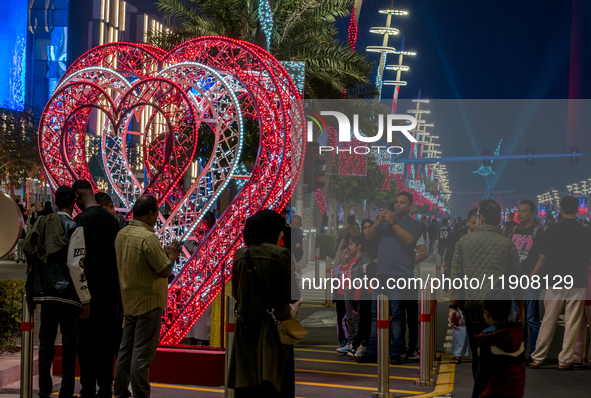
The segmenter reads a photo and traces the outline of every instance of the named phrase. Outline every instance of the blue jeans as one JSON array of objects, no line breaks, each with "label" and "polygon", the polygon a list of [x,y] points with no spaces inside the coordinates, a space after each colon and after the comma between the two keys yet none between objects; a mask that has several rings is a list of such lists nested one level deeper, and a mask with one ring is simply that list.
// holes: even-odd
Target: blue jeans
[{"label": "blue jeans", "polygon": [[[405,309],[404,299],[409,299],[413,296],[416,301],[416,292],[405,290],[406,291],[391,289],[387,289],[386,287],[382,290],[374,291],[372,305],[372,320],[371,333],[366,352],[367,355],[377,355],[377,298],[378,294],[385,294],[389,299],[389,313],[391,317],[390,328],[391,337],[390,350],[390,356],[400,356],[405,346],[405,332],[406,328]],[[380,286],[385,286],[386,279],[380,278]]]},{"label": "blue jeans", "polygon": [[464,356],[468,356],[469,343],[465,320],[463,314],[461,310],[459,310],[461,317],[462,325],[457,329],[453,329],[453,337],[452,356],[460,357]]},{"label": "blue jeans", "polygon": [[[530,287],[525,290],[525,303],[524,301],[526,315],[523,330],[524,348],[527,349],[528,339],[527,327],[529,326],[530,355],[536,350],[536,344],[541,324],[539,313],[539,301],[542,289],[533,289]],[[517,304],[514,300],[512,303],[513,314],[515,315],[518,309]]]}]

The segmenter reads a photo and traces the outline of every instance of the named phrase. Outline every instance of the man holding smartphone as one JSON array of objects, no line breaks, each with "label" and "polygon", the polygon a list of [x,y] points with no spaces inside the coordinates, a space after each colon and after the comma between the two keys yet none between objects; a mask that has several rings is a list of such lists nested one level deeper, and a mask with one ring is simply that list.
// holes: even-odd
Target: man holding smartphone
[{"label": "man holding smartphone", "polygon": [[387,208],[380,209],[378,221],[368,229],[367,238],[371,240],[378,239],[377,278],[380,283],[380,288],[374,292],[374,300],[372,306],[373,319],[370,339],[365,355],[355,359],[361,363],[377,363],[377,305],[376,300],[378,292],[388,294],[391,320],[390,325],[391,340],[390,351],[390,364],[401,364],[401,355],[405,345],[405,331],[406,327],[404,299],[416,299],[416,292],[407,286],[405,290],[397,287],[388,288],[387,283],[389,277],[398,280],[412,278],[415,264],[415,252],[416,242],[422,234],[422,224],[409,216],[413,206],[413,196],[407,192],[400,192],[397,196],[395,202]]}]

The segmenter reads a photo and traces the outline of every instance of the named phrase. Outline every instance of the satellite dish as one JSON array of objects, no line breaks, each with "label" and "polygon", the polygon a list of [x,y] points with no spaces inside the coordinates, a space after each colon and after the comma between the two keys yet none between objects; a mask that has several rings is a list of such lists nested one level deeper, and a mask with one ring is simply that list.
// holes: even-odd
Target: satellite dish
[{"label": "satellite dish", "polygon": [[0,218],[2,221],[2,228],[0,228],[0,258],[11,252],[12,250],[17,244],[20,238],[24,224],[21,212],[16,202],[5,193],[0,191]]}]

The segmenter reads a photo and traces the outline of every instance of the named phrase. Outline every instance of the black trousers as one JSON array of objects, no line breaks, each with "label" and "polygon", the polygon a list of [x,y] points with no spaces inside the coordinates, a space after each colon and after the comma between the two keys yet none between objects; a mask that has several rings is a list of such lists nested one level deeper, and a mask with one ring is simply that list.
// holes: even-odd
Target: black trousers
[{"label": "black trousers", "polygon": [[433,253],[434,245],[436,239],[435,234],[429,234],[429,253]]},{"label": "black trousers", "polygon": [[[115,343],[121,327],[117,320],[118,286],[116,291],[113,286],[101,292],[96,291],[100,289],[91,290],[92,297],[90,305],[90,317],[80,321],[78,349],[78,358],[81,372],[80,381],[82,388],[80,393],[81,397],[92,397],[96,396],[100,398],[112,396],[113,369],[115,354]],[[97,384],[100,389],[96,393]]]},{"label": "black trousers", "polygon": [[406,300],[405,302],[408,331],[409,331],[408,346],[409,351],[411,351],[415,348],[418,348],[419,326],[419,317],[418,302],[415,300]]},{"label": "black trousers", "polygon": [[337,337],[340,343],[345,342],[343,341],[347,340],[347,335],[343,326],[343,319],[346,313],[346,309],[344,300],[342,296],[336,301],[337,323]]},{"label": "black trousers", "polygon": [[76,357],[77,333],[79,316],[81,309],[75,305],[54,301],[47,301],[42,304],[41,309],[39,337],[40,344],[39,349],[39,397],[49,397],[53,391],[53,381],[51,375],[51,368],[55,353],[55,348],[54,346],[57,335],[58,325],[62,336],[62,378],[59,397],[64,398],[69,398],[73,396],[75,384]]},{"label": "black trousers", "polygon": [[472,371],[474,379],[476,379],[476,377],[479,365],[478,344],[475,336],[479,335],[488,325],[484,324],[471,324],[470,322],[466,322],[466,329],[468,336],[469,344],[472,355]]},{"label": "black trousers", "polygon": [[353,343],[353,347],[358,348],[362,343],[366,348],[368,343],[371,336],[372,316],[372,300],[360,300],[358,305],[359,321],[359,325],[357,335]]}]

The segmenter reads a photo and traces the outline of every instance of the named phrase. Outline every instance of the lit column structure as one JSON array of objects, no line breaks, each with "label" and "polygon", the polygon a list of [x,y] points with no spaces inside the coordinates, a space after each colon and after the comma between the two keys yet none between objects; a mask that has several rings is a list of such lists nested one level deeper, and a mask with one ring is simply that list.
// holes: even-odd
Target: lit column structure
[{"label": "lit column structure", "polygon": [[384,85],[392,85],[396,86],[394,92],[392,104],[392,108],[395,114],[396,113],[398,102],[398,98],[400,87],[407,85],[407,81],[401,81],[401,73],[404,71],[408,71],[411,69],[407,66],[403,65],[403,59],[405,55],[410,56],[416,55],[416,52],[404,50],[404,37],[403,39],[402,46],[402,50],[398,50],[394,53],[399,55],[399,61],[397,65],[392,65],[386,66],[386,70],[392,70],[396,71],[396,80],[392,81],[388,80],[383,82]]},{"label": "lit column structure", "polygon": [[[415,99],[411,101],[416,104],[415,109],[411,109],[406,112],[409,114],[414,115],[417,120],[417,125],[412,135],[419,141],[416,143],[411,143],[411,150],[409,154],[409,158],[418,158],[422,157],[422,153],[425,145],[429,142],[419,139],[419,130],[422,134],[427,132],[421,128],[426,122],[422,115],[430,114],[429,110],[421,109],[421,105],[429,102],[429,100],[423,99]],[[409,179],[420,179],[419,175],[420,165],[415,169],[414,165],[410,164],[409,167]],[[420,135],[424,137],[424,134]]]},{"label": "lit column structure", "polygon": [[[385,68],[387,54],[399,54],[399,66],[402,67],[401,51],[397,51],[395,48],[388,45],[390,36],[393,35],[397,35],[401,32],[398,29],[391,27],[391,22],[392,16],[407,16],[409,11],[392,8],[395,1],[391,0],[389,8],[383,8],[379,10],[379,13],[387,15],[386,26],[382,27],[372,27],[369,32],[383,35],[383,41],[381,46],[368,46],[365,51],[372,52],[376,52],[381,54],[376,81],[376,86],[378,89],[378,93],[375,98],[377,100],[381,100],[381,94],[383,78],[383,72]],[[398,72],[397,77],[397,81],[401,80]],[[403,71],[399,68],[399,72]],[[393,81],[390,81],[391,86]]]}]

